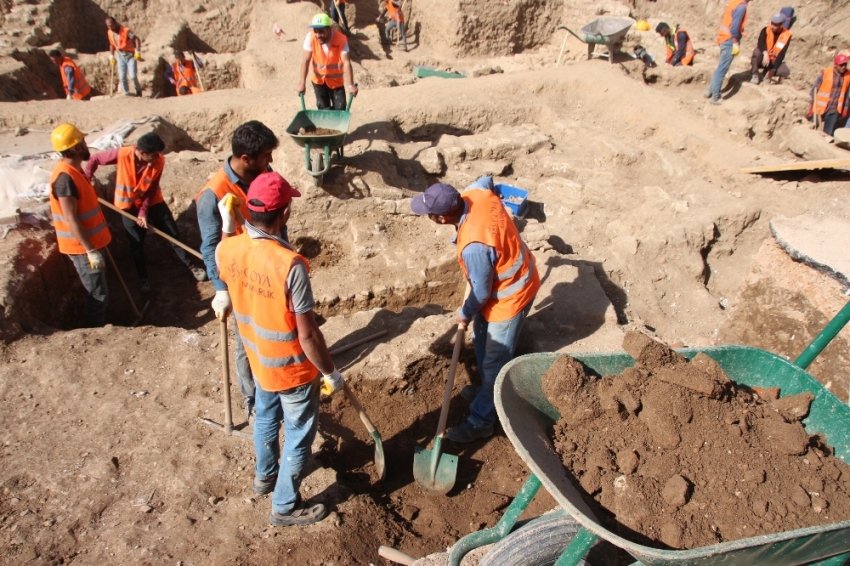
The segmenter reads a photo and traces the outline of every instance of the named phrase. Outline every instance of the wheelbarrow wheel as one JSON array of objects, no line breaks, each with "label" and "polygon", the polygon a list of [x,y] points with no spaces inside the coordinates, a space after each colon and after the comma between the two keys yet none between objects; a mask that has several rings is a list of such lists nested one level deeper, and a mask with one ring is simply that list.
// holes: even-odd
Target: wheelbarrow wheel
[{"label": "wheelbarrow wheel", "polygon": [[318,187],[322,186],[323,179],[323,175],[316,174],[320,172],[324,169],[323,158],[323,153],[319,153],[311,160],[311,164],[312,172],[314,173],[313,177],[314,185]]},{"label": "wheelbarrow wheel", "polygon": [[[580,524],[563,512],[556,512],[536,519],[512,533],[494,545],[479,563],[479,566],[550,566],[554,564],[581,528]],[[590,566],[590,562],[582,561],[578,564],[585,564]]]}]

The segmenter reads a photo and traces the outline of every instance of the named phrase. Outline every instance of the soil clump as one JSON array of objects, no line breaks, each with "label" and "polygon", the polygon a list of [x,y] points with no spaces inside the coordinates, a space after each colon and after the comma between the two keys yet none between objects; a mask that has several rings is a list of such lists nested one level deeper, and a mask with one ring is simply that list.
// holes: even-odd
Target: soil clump
[{"label": "soil clump", "polygon": [[298,135],[339,135],[344,133],[338,130],[318,127],[301,127],[298,131]]},{"label": "soil clump", "polygon": [[564,354],[543,377],[543,391],[563,416],[552,428],[554,447],[585,500],[606,528],[640,544],[661,548],[688,549],[739,539],[843,521],[850,517],[850,469],[836,457],[823,435],[808,435],[802,424],[815,397],[809,392],[778,398],[767,391],[743,387],[730,380],[717,362],[702,352],[689,359],[643,334],[631,332],[625,336],[623,347],[638,362],[618,376],[591,377],[579,361]]}]

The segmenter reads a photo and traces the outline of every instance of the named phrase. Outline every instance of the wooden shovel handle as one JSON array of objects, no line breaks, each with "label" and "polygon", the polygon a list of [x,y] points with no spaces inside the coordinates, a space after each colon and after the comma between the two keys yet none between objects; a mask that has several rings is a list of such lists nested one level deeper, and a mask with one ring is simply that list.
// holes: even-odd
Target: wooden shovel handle
[{"label": "wooden shovel handle", "polygon": [[370,434],[371,435],[377,430],[366,413],[358,399],[347,383],[344,383],[344,390],[347,398],[357,412],[361,420]]},{"label": "wooden shovel handle", "polygon": [[451,398],[454,380],[460,353],[464,340],[465,329],[460,325],[458,325],[453,353],[445,390],[436,436],[441,438],[444,432],[448,414],[448,410]]}]

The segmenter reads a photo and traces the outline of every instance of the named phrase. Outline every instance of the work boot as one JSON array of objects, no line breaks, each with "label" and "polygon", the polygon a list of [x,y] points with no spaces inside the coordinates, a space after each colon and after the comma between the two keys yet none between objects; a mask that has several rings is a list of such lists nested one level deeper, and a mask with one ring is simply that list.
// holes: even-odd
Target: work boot
[{"label": "work boot", "polygon": [[760,83],[760,79],[758,74],[753,74],[751,79],[750,82],[752,84],[757,85]]},{"label": "work boot", "polygon": [[467,401],[472,402],[481,390],[483,388],[479,385],[467,385],[462,388],[460,392],[461,397]]},{"label": "work boot", "polygon": [[193,276],[198,282],[202,282],[207,280],[207,275],[206,270],[200,267],[194,265],[190,265],[189,268]]},{"label": "work boot", "polygon": [[152,289],[151,290],[151,285],[149,279],[145,278],[140,280],[138,288],[140,293],[144,295],[150,294]]},{"label": "work boot", "polygon": [[269,517],[270,523],[275,526],[303,526],[318,522],[327,516],[327,509],[322,503],[317,503],[309,506],[302,504],[288,514],[280,514],[272,511]]},{"label": "work boot", "polygon": [[255,476],[252,487],[255,492],[260,495],[265,495],[273,492],[276,484],[277,479],[277,475],[276,475],[264,480],[260,479]]},{"label": "work boot", "polygon": [[494,426],[475,427],[472,423],[466,420],[462,424],[452,428],[447,432],[446,437],[451,440],[457,443],[468,443],[481,438],[486,438],[492,436],[494,432]]},{"label": "work boot", "polygon": [[717,98],[713,98],[710,100],[710,104],[719,106],[720,104],[721,106],[722,102],[719,97]]},{"label": "work boot", "polygon": [[708,89],[703,93],[704,98],[712,98],[713,94],[710,89]]}]

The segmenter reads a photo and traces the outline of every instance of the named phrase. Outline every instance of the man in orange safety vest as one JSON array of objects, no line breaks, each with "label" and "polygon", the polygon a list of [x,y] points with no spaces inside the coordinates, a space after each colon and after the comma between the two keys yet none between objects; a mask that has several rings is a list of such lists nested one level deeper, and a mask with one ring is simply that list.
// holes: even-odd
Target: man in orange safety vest
[{"label": "man in orange safety vest", "polygon": [[89,100],[91,93],[91,89],[87,82],[85,77],[75,63],[68,57],[63,55],[59,50],[54,49],[49,52],[49,57],[59,68],[67,100]]},{"label": "man in orange safety vest", "polygon": [[816,128],[822,121],[824,133],[832,136],[840,120],[846,120],[850,111],[850,105],[847,100],[847,93],[850,86],[850,72],[848,72],[848,57],[842,53],[835,57],[833,66],[823,69],[811,90],[812,100],[811,112],[813,115]]},{"label": "man in orange safety vest", "polygon": [[119,25],[113,17],[107,17],[105,21],[110,49],[110,65],[117,66],[118,76],[122,91],[126,95],[130,96],[128,78],[133,81],[135,89],[135,96],[140,97],[142,88],[138,78],[137,62],[141,60],[141,41],[130,29]]},{"label": "man in orange safety vest", "polygon": [[753,52],[751,64],[752,68],[751,84],[759,84],[761,80],[760,69],[766,69],[764,80],[770,80],[776,77],[780,80],[790,75],[790,69],[783,63],[792,37],[791,31],[785,28],[786,16],[780,12],[771,17],[770,24],[761,30],[756,47]]},{"label": "man in orange safety vest", "polygon": [[709,87],[704,95],[713,104],[717,105],[721,104],[720,95],[723,82],[731,66],[733,58],[740,53],[740,41],[743,36],[747,18],[748,0],[730,0],[725,9],[717,36],[717,43],[720,48],[720,57],[717,68],[712,77]]},{"label": "man in orange safety vest", "polygon": [[164,73],[166,79],[174,86],[178,96],[188,95],[203,92],[202,88],[200,87],[198,74],[199,70],[204,67],[203,62],[195,55],[194,51],[189,51],[191,59],[186,59],[182,50],[174,50],[174,54],[176,61],[169,66],[166,66]]},{"label": "man in orange safety vest", "polygon": [[299,72],[299,82],[296,90],[301,95],[305,94],[308,74],[310,73],[318,109],[345,110],[347,105],[346,91],[355,96],[358,92],[358,87],[354,80],[353,70],[350,59],[348,42],[346,36],[332,27],[333,22],[328,15],[321,13],[312,18],[310,26],[313,32],[308,32],[303,44],[303,55]]}]

